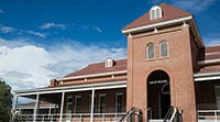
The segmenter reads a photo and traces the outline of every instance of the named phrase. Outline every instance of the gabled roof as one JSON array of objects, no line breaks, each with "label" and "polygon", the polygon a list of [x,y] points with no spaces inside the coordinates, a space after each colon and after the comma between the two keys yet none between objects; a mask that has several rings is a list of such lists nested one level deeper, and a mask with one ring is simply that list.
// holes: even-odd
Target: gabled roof
[{"label": "gabled roof", "polygon": [[186,17],[192,15],[191,13],[187,12],[175,7],[169,5],[164,3],[162,3],[159,5],[162,9],[162,13],[163,12],[162,18],[153,20],[150,20],[150,16],[149,18],[150,12],[148,12],[131,23],[122,29],[123,30],[125,30],[133,28],[142,26],[147,25],[148,25],[160,22],[165,21],[171,20],[183,17]]},{"label": "gabled roof", "polygon": [[88,65],[88,66],[80,70],[69,74],[64,77],[73,77],[78,76],[89,75],[94,74],[105,73],[109,72],[122,71],[127,70],[127,60],[125,59],[121,59],[123,60],[116,60],[114,61],[114,65],[115,66],[106,68],[105,66],[105,62],[97,63]]}]

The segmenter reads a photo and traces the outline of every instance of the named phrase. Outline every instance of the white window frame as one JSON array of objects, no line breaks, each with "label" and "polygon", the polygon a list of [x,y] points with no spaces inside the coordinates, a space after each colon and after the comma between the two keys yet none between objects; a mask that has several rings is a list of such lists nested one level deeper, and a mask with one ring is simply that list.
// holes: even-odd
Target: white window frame
[{"label": "white window frame", "polygon": [[[153,43],[148,43],[145,51],[146,52],[145,56],[146,54],[146,59],[149,60],[154,60],[155,58],[155,44]],[[149,45],[150,45],[153,44],[153,53],[154,53],[152,58],[149,58]]]},{"label": "white window frame", "polygon": [[[164,58],[169,57],[169,43],[166,41],[164,40],[160,42],[159,46],[160,58]],[[167,44],[167,56],[162,56],[162,44],[165,43]]]},{"label": "white window frame", "polygon": [[[77,113],[77,111],[76,112],[77,100],[79,98],[81,99],[81,96],[80,95],[75,96],[75,106],[74,106],[74,113]],[[80,101],[81,102],[81,101]],[[80,103],[81,104],[81,103]],[[81,108],[80,108],[81,109]]]},{"label": "white window frame", "polygon": [[73,100],[73,96],[67,96],[66,107],[66,111],[67,113],[72,113],[72,107],[70,111],[71,112],[67,111],[69,110],[69,107],[67,106],[72,105],[73,105],[73,101],[70,102],[69,103],[69,99],[72,99]]},{"label": "white window frame", "polygon": [[99,94],[99,99],[98,110],[99,114],[101,112],[100,108],[101,106],[101,102],[100,104],[101,100],[100,98],[102,97],[106,97],[106,94]]},{"label": "white window frame", "polygon": [[[162,18],[162,11],[161,7],[157,6],[155,6],[151,8],[150,11],[150,20],[152,20]],[[157,10],[159,10],[159,16],[157,16]],[[154,14],[153,12],[154,10]]]},{"label": "white window frame", "polygon": [[220,104],[218,104],[218,97],[220,97],[220,96],[217,96],[217,89],[220,89],[220,86],[215,86],[215,96],[216,102],[216,106],[219,111],[220,107]]},{"label": "white window frame", "polygon": [[109,58],[108,58],[105,63],[105,66],[106,68],[113,67],[113,62],[114,64],[113,59]]},{"label": "white window frame", "polygon": [[122,98],[122,113],[123,111],[123,98],[124,96],[122,92],[117,92],[115,96],[115,112],[118,113],[117,107],[118,105],[117,106],[118,102],[117,103],[118,100],[118,96],[120,96],[121,94]]}]

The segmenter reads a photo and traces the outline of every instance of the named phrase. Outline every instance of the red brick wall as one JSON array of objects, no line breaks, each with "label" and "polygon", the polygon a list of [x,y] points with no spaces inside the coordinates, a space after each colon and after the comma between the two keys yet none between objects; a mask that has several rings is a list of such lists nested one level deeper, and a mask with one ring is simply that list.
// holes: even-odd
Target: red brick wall
[{"label": "red brick wall", "polygon": [[[189,29],[188,27],[179,26],[160,30],[157,33],[151,32],[132,35],[132,37],[128,37],[128,60],[127,65],[128,69],[127,94],[128,99],[127,100],[127,109],[134,107],[141,108],[145,116],[146,114],[145,112],[147,108],[147,84],[146,79],[148,78],[149,74],[156,70],[163,70],[169,75],[170,79],[171,100],[171,104],[177,107],[183,111],[183,121],[193,121],[193,122],[197,121],[195,95],[193,72],[192,54]],[[166,40],[169,44],[169,58],[159,58],[159,44],[162,40]],[[145,55],[146,45],[150,43],[155,43],[155,60],[147,60]],[[147,119],[144,115],[144,120]]]}]

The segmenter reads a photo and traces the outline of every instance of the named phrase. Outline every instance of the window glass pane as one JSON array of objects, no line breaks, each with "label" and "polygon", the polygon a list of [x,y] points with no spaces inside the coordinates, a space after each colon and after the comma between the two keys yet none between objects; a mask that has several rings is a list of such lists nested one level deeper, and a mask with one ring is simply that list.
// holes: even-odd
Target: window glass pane
[{"label": "window glass pane", "polygon": [[116,102],[117,113],[121,113],[123,109],[123,106],[122,101],[123,103],[122,99],[122,95],[117,95],[117,99],[116,97],[117,101],[116,99],[117,104]]},{"label": "window glass pane", "polygon": [[156,15],[155,19],[159,18],[160,17],[160,13],[159,9],[156,9]]},{"label": "window glass pane", "polygon": [[162,57],[164,57],[168,56],[168,46],[167,42],[162,42],[160,46],[161,50],[160,48],[161,52],[160,50],[161,56]]},{"label": "window glass pane", "polygon": [[80,111],[81,99],[80,97],[76,97],[76,99],[75,103],[76,101],[75,106],[75,113],[79,113]]},{"label": "window glass pane", "polygon": [[149,59],[154,58],[154,44],[149,44],[147,47],[147,58]]},{"label": "window glass pane", "polygon": [[99,107],[99,112],[102,113],[104,112],[105,102],[105,96],[100,96]]},{"label": "window glass pane", "polygon": [[71,97],[67,97],[67,106],[66,110],[69,114],[70,113],[72,112],[72,109],[73,105],[72,107],[73,103],[73,98]]},{"label": "window glass pane", "polygon": [[155,19],[155,10],[152,10],[152,15],[151,13],[152,19]]}]

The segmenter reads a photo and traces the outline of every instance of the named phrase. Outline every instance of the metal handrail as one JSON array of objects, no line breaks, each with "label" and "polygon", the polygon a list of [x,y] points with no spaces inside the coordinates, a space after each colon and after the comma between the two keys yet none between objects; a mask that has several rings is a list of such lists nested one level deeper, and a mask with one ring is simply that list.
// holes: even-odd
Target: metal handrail
[{"label": "metal handrail", "polygon": [[141,118],[140,116],[142,114],[141,110],[133,107],[129,110],[131,111],[126,112],[128,113],[120,119],[119,122],[123,122],[129,118],[129,116],[130,118],[132,114],[134,114],[139,115],[139,121]]},{"label": "metal handrail", "polygon": [[[213,120],[218,121],[219,120],[219,116],[218,113],[220,113],[220,110],[199,110],[197,111],[198,113],[198,117],[199,121],[201,118],[205,120],[208,118],[209,120]],[[207,113],[203,115],[199,114],[201,113]],[[213,113],[213,115],[209,115],[209,114],[208,113]],[[208,114],[207,116],[206,114],[207,114]]]},{"label": "metal handrail", "polygon": [[150,106],[147,110],[146,108],[146,116],[148,116],[148,111],[150,114],[149,120],[150,119],[152,119],[152,108]]},{"label": "metal handrail", "polygon": [[[178,111],[176,107],[171,107],[168,111],[165,117],[164,117],[164,121],[163,122],[173,122],[174,119],[175,119],[175,117],[177,115]],[[170,119],[167,118],[170,117]],[[172,113],[172,115],[171,114]],[[177,116],[177,117],[179,117]],[[171,116],[170,115],[171,115]],[[178,118],[177,119],[178,119]]]},{"label": "metal handrail", "polygon": [[[125,115],[125,113],[94,113],[95,118],[102,120],[103,122],[106,120],[104,119],[109,119],[109,117],[111,121],[118,121],[121,117]],[[64,113],[62,116],[64,120],[79,119],[80,122],[85,118],[86,119],[90,119],[90,117],[91,113]],[[51,115],[45,114],[37,114],[36,117],[37,115],[37,120],[42,122],[47,121],[51,121],[60,117],[61,117],[60,114],[49,114]],[[33,114],[21,114],[20,117],[21,120],[26,121],[32,121],[33,119]]]}]

